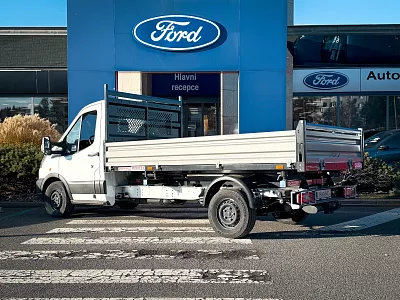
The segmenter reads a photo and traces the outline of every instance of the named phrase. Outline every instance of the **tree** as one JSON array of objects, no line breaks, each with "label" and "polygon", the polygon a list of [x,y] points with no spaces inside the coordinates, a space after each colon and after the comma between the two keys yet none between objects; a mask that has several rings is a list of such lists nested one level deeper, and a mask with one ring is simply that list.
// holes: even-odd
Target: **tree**
[{"label": "tree", "polygon": [[340,114],[340,126],[350,128],[354,128],[363,127],[364,123],[361,118],[360,110],[358,109],[357,104],[357,98],[350,98],[343,101],[341,101]]},{"label": "tree", "polygon": [[385,128],[386,120],[386,96],[369,96],[367,100],[360,113],[362,117],[363,124],[364,129],[370,129]]},{"label": "tree", "polygon": [[43,98],[40,102],[39,104],[38,111],[40,117],[43,118],[48,118],[49,116],[50,110],[49,106],[49,102],[48,98]]}]

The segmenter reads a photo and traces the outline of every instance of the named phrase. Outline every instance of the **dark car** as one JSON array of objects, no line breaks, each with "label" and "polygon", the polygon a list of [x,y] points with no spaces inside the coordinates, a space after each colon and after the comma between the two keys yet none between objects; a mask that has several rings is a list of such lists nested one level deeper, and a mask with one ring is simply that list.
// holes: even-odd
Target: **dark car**
[{"label": "dark car", "polygon": [[377,129],[365,130],[364,133],[364,140],[366,140],[374,135],[383,131],[385,131],[385,129],[379,128],[381,129]]},{"label": "dark car", "polygon": [[376,134],[365,140],[365,150],[369,155],[370,157],[379,159],[385,162],[390,165],[396,162],[400,162],[400,129],[395,130],[383,131]]}]

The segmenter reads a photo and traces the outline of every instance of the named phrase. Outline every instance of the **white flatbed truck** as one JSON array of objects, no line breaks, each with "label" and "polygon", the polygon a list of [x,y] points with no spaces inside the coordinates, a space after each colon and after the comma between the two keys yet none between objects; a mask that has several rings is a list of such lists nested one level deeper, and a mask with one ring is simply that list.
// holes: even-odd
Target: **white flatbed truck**
[{"label": "white flatbed truck", "polygon": [[302,221],[308,214],[323,211],[328,214],[339,208],[341,198],[353,198],[356,193],[355,186],[346,186],[332,179],[347,169],[363,168],[363,130],[317,125],[300,121],[296,129],[283,131],[196,137],[183,137],[183,126],[182,101],[111,91],[104,85],[104,99],[85,106],[77,115],[59,141],[54,142],[45,136],[42,141],[43,160],[40,167],[37,188],[43,199],[47,212],[54,217],[70,217],[75,205],[91,205],[112,206],[117,205],[121,208],[134,208],[139,204],[151,200],[196,201],[208,208],[208,218],[215,231],[223,237],[240,238],[250,234],[258,215],[272,214],[277,220],[288,221],[296,223]]}]

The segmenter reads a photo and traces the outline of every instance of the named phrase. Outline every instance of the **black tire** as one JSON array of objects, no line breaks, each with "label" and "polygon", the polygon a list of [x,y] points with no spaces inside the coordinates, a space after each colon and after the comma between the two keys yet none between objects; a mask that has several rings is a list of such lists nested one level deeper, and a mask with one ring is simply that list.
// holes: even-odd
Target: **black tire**
[{"label": "black tire", "polygon": [[223,189],[214,195],[210,202],[208,209],[208,216],[212,226],[219,235],[229,238],[241,238],[248,235],[254,227],[256,220],[256,209],[250,208],[248,203],[242,193],[236,190]]},{"label": "black tire", "polygon": [[304,212],[301,208],[300,210],[295,210],[295,211],[291,213],[285,212],[280,212],[272,213],[272,215],[275,219],[276,220],[282,223],[287,224],[294,225],[299,224],[306,220],[308,216],[308,213]]},{"label": "black tire", "polygon": [[139,204],[138,202],[133,202],[133,201],[131,202],[117,202],[117,205],[122,209],[132,209],[136,208]]},{"label": "black tire", "polygon": [[50,184],[47,188],[45,192],[44,199],[45,208],[48,214],[49,214],[53,217],[60,218],[64,218],[68,217],[72,214],[74,207],[71,202],[68,194],[62,182],[61,181],[57,181]]}]

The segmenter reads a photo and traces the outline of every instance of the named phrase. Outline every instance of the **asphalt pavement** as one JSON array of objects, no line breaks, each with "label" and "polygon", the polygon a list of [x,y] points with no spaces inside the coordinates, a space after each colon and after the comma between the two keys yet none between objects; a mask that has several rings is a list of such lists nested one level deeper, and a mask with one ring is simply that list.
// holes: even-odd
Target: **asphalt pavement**
[{"label": "asphalt pavement", "polygon": [[253,231],[248,237],[239,240],[225,239],[215,234],[208,223],[206,210],[197,206],[165,206],[143,205],[134,210],[94,208],[79,208],[70,219],[54,219],[47,215],[42,207],[4,206],[0,218],[0,299],[17,298],[191,298],[322,299],[399,299],[400,293],[400,254],[398,250],[400,243],[400,208],[385,206],[345,206],[331,215],[318,214],[309,216],[302,225],[289,225],[278,222],[269,217],[259,218]]}]

